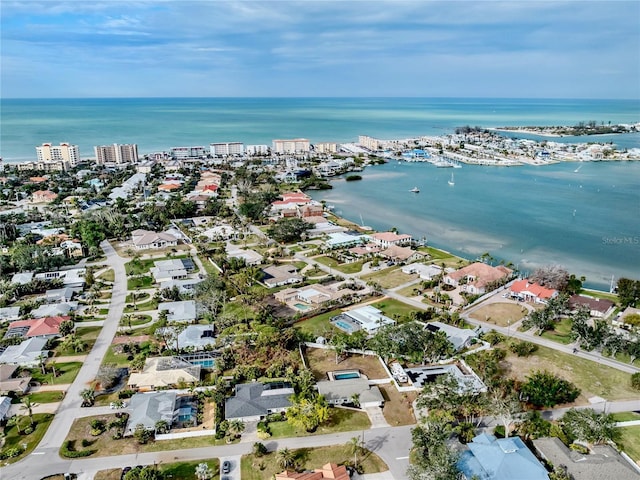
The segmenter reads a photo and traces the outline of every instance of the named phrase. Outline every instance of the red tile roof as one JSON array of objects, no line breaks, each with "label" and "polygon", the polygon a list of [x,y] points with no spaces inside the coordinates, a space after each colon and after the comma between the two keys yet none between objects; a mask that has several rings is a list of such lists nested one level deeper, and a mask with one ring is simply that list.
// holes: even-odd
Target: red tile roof
[{"label": "red tile roof", "polygon": [[50,335],[54,335],[59,333],[59,327],[62,322],[71,318],[68,316],[56,316],[52,317],[46,317],[38,319],[33,319],[16,321],[9,324],[9,329],[24,327],[29,327],[29,329],[25,335],[25,337],[30,337]]},{"label": "red tile roof", "polygon": [[316,469],[312,472],[303,472],[299,473],[286,471],[275,475],[275,480],[285,480],[289,479],[302,480],[321,480],[325,479],[342,480],[349,480],[350,478],[345,466],[339,466],[334,463],[327,463],[321,469]]},{"label": "red tile roof", "polygon": [[543,299],[549,299],[553,297],[557,292],[557,291],[553,289],[549,289],[540,285],[536,283],[529,283],[528,279],[523,279],[515,282],[511,285],[510,290],[515,293],[520,293],[525,291],[530,293],[538,298]]}]

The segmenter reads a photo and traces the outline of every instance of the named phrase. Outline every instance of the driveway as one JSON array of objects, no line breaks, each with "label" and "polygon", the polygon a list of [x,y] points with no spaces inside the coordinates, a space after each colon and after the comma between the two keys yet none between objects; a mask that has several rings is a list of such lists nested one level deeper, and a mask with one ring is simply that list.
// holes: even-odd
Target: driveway
[{"label": "driveway", "polygon": [[[220,478],[224,478],[230,480],[241,480],[241,459],[242,455],[230,455],[230,456],[219,457],[220,467]],[[222,469],[224,461],[228,461],[230,464],[230,469],[229,473],[223,473]]]},{"label": "driveway", "polygon": [[371,429],[378,428],[390,427],[384,416],[382,412],[382,408],[378,407],[366,407],[364,409],[368,416],[371,422]]}]

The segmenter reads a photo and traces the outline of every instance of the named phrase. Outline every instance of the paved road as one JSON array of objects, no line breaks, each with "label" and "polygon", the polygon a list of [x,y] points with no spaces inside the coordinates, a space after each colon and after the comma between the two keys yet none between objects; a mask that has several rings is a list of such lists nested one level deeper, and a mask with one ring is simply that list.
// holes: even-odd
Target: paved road
[{"label": "paved road", "polygon": [[[177,450],[71,460],[61,458],[56,455],[40,455],[35,451],[29,458],[29,462],[22,461],[0,470],[0,477],[15,480],[34,480],[56,472],[93,473],[103,469],[120,468],[125,466],[148,465],[181,461],[191,461],[215,458],[234,458],[236,462],[239,455],[251,453],[253,442],[243,442],[238,444]],[[411,444],[410,426],[398,427],[382,428],[360,432],[353,432],[305,437],[280,439],[264,442],[269,451],[275,451],[286,447],[292,449],[346,444],[354,436],[364,437],[365,447],[377,453],[389,466],[394,479],[405,479],[408,466],[408,457]],[[234,469],[239,468],[235,463]]]},{"label": "paved road", "polygon": [[[10,466],[0,468],[0,478],[5,479],[21,478],[36,479],[53,472],[52,467],[60,467],[59,472],[66,471],[64,467],[69,463],[58,457],[58,451],[70,429],[74,419],[85,415],[84,410],[80,407],[82,400],[79,393],[89,386],[94,379],[97,373],[103,358],[115,334],[124,309],[127,290],[126,275],[124,265],[127,261],[119,256],[108,242],[104,241],[101,245],[107,257],[106,263],[115,271],[115,278],[109,312],[102,329],[91,351],[88,355],[74,382],[70,385],[49,428],[35,451],[27,458]],[[36,458],[45,459],[47,461],[37,461]]]}]

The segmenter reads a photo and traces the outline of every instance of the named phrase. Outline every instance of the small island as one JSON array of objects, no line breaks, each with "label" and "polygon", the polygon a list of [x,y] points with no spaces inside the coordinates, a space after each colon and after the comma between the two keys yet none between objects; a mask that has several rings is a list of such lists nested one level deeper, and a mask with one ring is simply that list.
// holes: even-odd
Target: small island
[{"label": "small island", "polygon": [[611,125],[610,121],[606,123],[602,120],[599,124],[594,120],[586,122],[580,122],[574,126],[505,126],[492,129],[498,131],[503,131],[527,133],[545,136],[561,137],[566,136],[577,136],[594,135],[615,134],[632,133],[640,131],[638,124],[617,124]]}]

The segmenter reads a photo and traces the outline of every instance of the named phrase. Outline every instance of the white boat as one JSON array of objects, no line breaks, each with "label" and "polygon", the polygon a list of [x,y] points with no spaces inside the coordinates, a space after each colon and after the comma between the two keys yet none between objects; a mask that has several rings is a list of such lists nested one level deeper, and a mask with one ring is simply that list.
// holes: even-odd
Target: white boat
[{"label": "white boat", "polygon": [[454,179],[454,175],[452,172],[451,178],[448,182],[449,185],[451,186],[455,185]]},{"label": "white boat", "polygon": [[415,193],[419,193],[420,191],[418,187],[417,186],[415,187],[408,191]]}]

